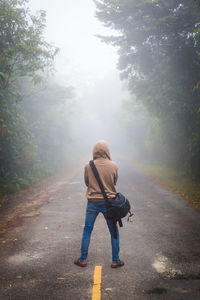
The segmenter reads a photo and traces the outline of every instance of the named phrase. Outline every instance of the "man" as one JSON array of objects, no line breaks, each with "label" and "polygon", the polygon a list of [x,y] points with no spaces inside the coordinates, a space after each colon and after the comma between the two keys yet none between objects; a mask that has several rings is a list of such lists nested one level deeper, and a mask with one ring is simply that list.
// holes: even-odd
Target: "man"
[{"label": "man", "polygon": [[[85,167],[84,177],[87,188],[86,196],[88,200],[86,211],[85,224],[82,237],[81,250],[81,257],[74,261],[75,264],[81,267],[87,267],[87,258],[91,235],[97,215],[101,212],[104,216],[111,236],[112,254],[112,261],[111,268],[117,268],[123,266],[124,262],[119,259],[119,233],[117,228],[117,238],[114,238],[113,233],[113,228],[111,220],[107,219],[106,214],[106,203],[102,194],[98,183],[89,164],[89,162]],[[94,147],[93,152],[93,159],[106,193],[108,200],[116,197],[116,192],[115,187],[118,177],[118,171],[117,164],[111,160],[110,156],[110,152],[107,143],[104,141],[98,141]]]}]

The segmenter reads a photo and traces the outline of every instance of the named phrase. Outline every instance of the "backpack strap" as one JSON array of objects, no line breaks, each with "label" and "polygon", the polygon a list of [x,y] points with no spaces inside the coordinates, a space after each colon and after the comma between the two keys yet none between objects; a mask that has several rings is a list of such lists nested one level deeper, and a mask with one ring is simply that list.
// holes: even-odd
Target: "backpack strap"
[{"label": "backpack strap", "polygon": [[121,218],[119,221],[118,219],[119,226],[122,227],[123,227],[123,224]]},{"label": "backpack strap", "polygon": [[135,214],[133,213],[129,210],[128,214],[129,212],[129,215],[127,219],[128,222],[132,220],[130,218]]},{"label": "backpack strap", "polygon": [[98,183],[104,198],[107,203],[108,203],[108,199],[102,183],[98,172],[93,160],[92,159],[89,163],[91,168]]}]

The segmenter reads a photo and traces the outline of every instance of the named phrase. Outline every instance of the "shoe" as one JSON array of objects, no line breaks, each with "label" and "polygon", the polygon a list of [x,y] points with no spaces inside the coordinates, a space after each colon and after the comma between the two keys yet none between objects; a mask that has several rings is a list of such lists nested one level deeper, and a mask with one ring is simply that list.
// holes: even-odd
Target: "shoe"
[{"label": "shoe", "polygon": [[124,266],[124,262],[120,260],[111,264],[111,268],[116,268]]},{"label": "shoe", "polygon": [[74,261],[74,264],[80,267],[86,267],[87,265],[88,264],[84,261],[82,261],[79,257],[78,259]]}]

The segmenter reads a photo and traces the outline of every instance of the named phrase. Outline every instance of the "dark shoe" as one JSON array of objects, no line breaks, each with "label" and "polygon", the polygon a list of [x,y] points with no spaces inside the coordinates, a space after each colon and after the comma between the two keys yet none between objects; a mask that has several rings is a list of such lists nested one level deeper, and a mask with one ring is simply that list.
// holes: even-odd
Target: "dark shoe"
[{"label": "dark shoe", "polygon": [[120,260],[116,262],[111,264],[111,268],[116,268],[124,266],[124,262]]},{"label": "dark shoe", "polygon": [[88,264],[84,261],[80,260],[80,258],[78,258],[78,259],[74,261],[74,264],[80,267],[86,267],[87,265]]}]

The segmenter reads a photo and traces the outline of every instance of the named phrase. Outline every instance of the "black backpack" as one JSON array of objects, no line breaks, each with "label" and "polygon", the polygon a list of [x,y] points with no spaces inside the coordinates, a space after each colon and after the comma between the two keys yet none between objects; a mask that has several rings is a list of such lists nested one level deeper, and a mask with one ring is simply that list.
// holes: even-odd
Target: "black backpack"
[{"label": "black backpack", "polygon": [[104,189],[103,185],[100,179],[99,174],[93,160],[92,159],[89,163],[91,168],[98,183],[105,200],[107,205],[107,218],[111,220],[112,220],[113,226],[113,232],[114,238],[117,238],[117,230],[116,226],[118,221],[120,227],[124,226],[121,219],[129,214],[128,219],[128,221],[131,216],[133,216],[133,214],[130,210],[131,208],[129,200],[123,195],[121,193],[117,193],[115,198],[111,199],[108,200],[107,196]]}]

